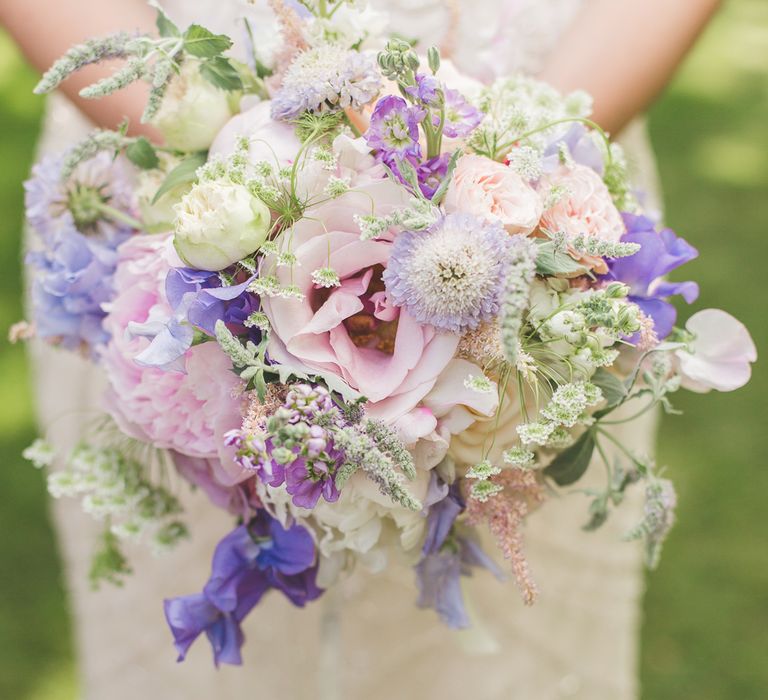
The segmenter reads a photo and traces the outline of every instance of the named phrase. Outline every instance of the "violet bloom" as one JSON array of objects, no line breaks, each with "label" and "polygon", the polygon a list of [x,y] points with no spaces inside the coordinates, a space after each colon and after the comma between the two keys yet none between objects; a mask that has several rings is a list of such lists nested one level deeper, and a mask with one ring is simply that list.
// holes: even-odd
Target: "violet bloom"
[{"label": "violet bloom", "polygon": [[403,98],[396,96],[388,96],[379,100],[371,116],[370,126],[364,135],[367,144],[373,149],[380,151],[381,155],[386,158],[405,158],[409,156],[420,158],[421,154],[419,142],[419,123],[424,117],[424,111],[414,106],[409,106]]},{"label": "violet bloom", "polygon": [[666,300],[672,295],[681,295],[688,304],[698,299],[699,286],[693,281],[674,283],[664,281],[663,277],[673,270],[698,256],[698,251],[668,228],[657,232],[650,218],[624,213],[623,217],[627,230],[621,241],[641,244],[641,249],[631,256],[610,261],[608,277],[626,284],[630,287],[629,300],[637,304],[645,314],[653,320],[655,333],[660,340],[666,338],[674,327],[677,313],[673,305]]},{"label": "violet bloom", "polygon": [[426,107],[439,107],[440,105],[442,86],[441,82],[433,75],[420,73],[415,76],[416,84],[407,88],[405,92]]},{"label": "violet bloom", "polygon": [[484,114],[465,99],[459,91],[451,89],[445,89],[445,122],[443,128],[443,134],[450,138],[463,138],[469,135],[483,120]]},{"label": "violet bloom", "polygon": [[187,268],[171,268],[166,278],[166,296],[173,310],[172,317],[159,319],[150,318],[144,323],[130,323],[128,330],[133,335],[151,338],[151,343],[135,358],[136,364],[168,370],[184,371],[183,357],[192,345],[196,328],[213,337],[215,333],[215,325],[218,320],[223,320],[233,333],[240,335],[247,332],[251,341],[258,343],[262,335],[257,328],[246,328],[245,321],[259,306],[258,298],[247,290],[252,277],[237,285],[222,286],[219,273]]},{"label": "violet bloom", "polygon": [[240,650],[245,639],[239,624],[269,589],[280,590],[291,602],[300,607],[320,596],[323,591],[316,586],[317,567],[314,541],[306,529],[298,525],[285,528],[262,509],[249,524],[238,527],[220,542],[214,553],[211,576],[202,593],[166,600],[164,605],[166,618],[173,634],[179,662],[184,659],[191,645],[201,633],[205,632],[211,644],[216,665],[223,663],[239,665],[242,661]]},{"label": "violet bloom", "polygon": [[285,468],[285,476],[286,490],[292,497],[293,504],[308,509],[314,508],[321,496],[328,502],[336,502],[341,494],[335,484],[335,474],[338,467],[343,462],[344,454],[338,450],[332,450],[316,457],[299,457]]},{"label": "violet bloom", "polygon": [[561,166],[560,152],[562,145],[566,147],[571,158],[578,164],[589,167],[602,177],[605,171],[605,167],[603,151],[596,142],[593,133],[581,123],[575,123],[554,138],[546,147],[543,153],[542,165],[544,172],[552,173]]},{"label": "violet bloom", "polygon": [[430,506],[428,517],[428,532],[422,552],[422,558],[415,568],[419,593],[417,605],[422,608],[433,608],[448,627],[458,629],[470,627],[470,620],[465,608],[460,580],[461,576],[471,576],[473,567],[479,566],[487,569],[499,578],[504,578],[501,570],[482,550],[477,543],[467,537],[452,533],[456,518],[465,508],[458,487],[455,482],[447,492],[446,497]]}]

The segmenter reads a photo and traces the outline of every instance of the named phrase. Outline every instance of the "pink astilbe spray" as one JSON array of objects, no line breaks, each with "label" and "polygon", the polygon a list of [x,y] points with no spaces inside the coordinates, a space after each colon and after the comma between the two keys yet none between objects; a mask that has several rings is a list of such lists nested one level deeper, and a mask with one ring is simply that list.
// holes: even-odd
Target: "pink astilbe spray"
[{"label": "pink astilbe spray", "polygon": [[268,4],[274,13],[283,38],[282,46],[275,56],[275,70],[273,74],[267,81],[270,88],[274,90],[280,87],[285,73],[297,54],[307,49],[308,45],[302,30],[302,21],[298,14],[282,0],[268,0]]},{"label": "pink astilbe spray", "polygon": [[467,513],[470,525],[476,526],[485,520],[505,558],[511,562],[512,571],[526,605],[533,605],[538,594],[538,589],[532,578],[530,568],[524,552],[523,527],[525,518],[534,508],[544,500],[542,488],[534,471],[521,469],[507,469],[491,479],[495,484],[502,486],[503,490],[483,502],[470,497],[467,502]]}]

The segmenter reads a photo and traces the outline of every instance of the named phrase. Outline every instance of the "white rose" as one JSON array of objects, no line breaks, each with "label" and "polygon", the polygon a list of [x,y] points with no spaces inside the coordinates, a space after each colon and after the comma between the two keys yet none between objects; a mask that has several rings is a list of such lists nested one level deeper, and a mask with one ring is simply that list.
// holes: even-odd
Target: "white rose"
[{"label": "white rose", "polygon": [[223,269],[256,251],[265,241],[271,225],[271,215],[267,206],[241,185],[228,182],[209,181],[196,184],[175,207],[176,215],[174,245],[183,262],[193,268],[215,271]]},{"label": "white rose", "polygon": [[182,65],[180,73],[172,78],[157,114],[152,118],[152,124],[161,131],[168,147],[184,151],[206,150],[212,143],[217,134],[232,116],[229,94],[207,81],[199,72],[199,62],[189,59]]}]

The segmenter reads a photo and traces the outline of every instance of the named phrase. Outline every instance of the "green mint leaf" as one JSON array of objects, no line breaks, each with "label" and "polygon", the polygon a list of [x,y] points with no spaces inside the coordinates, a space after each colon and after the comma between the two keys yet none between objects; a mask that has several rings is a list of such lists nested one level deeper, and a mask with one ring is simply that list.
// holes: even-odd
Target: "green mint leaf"
[{"label": "green mint leaf", "polygon": [[184,48],[186,52],[199,58],[211,58],[219,55],[228,49],[232,46],[232,42],[226,35],[215,35],[210,31],[199,25],[193,23],[184,33]]},{"label": "green mint leaf", "polygon": [[132,142],[126,149],[125,153],[129,160],[141,169],[148,170],[158,167],[159,161],[156,151],[150,142],[144,137],[139,137],[136,141]]},{"label": "green mint leaf", "polygon": [[196,170],[206,162],[206,153],[196,153],[189,156],[173,169],[168,174],[152,200],[152,204],[156,203],[164,194],[182,184],[195,182],[197,179]]},{"label": "green mint leaf", "polygon": [[200,72],[203,77],[218,88],[229,91],[239,90],[243,88],[243,84],[240,76],[237,70],[228,59],[221,56],[216,56],[205,61],[200,67]]},{"label": "green mint leaf", "polygon": [[550,477],[560,486],[566,486],[574,483],[582,477],[590,462],[595,446],[595,441],[592,431],[587,431],[570,447],[557,456],[549,466],[544,470],[544,474]]},{"label": "green mint leaf", "polygon": [[165,38],[176,37],[181,37],[181,32],[177,25],[171,20],[159,6],[155,6],[157,11],[156,26],[161,37]]}]

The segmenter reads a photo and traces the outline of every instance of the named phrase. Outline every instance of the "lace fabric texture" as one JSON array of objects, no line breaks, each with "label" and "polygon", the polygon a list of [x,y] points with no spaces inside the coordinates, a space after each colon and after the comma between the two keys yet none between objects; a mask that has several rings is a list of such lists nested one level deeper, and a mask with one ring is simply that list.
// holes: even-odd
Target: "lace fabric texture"
[{"label": "lace fabric texture", "polygon": [[[162,616],[162,598],[199,591],[207,578],[214,545],[232,526],[230,519],[180,482],[176,488],[185,502],[194,537],[169,556],[158,560],[139,548],[130,551],[136,574],[123,589],[90,590],[86,577],[97,526],[71,501],[56,501],[54,511],[72,607],[81,672],[82,697],[88,700],[281,698],[286,700],[391,699],[447,700],[470,697],[480,700],[547,700],[566,697],[588,700],[629,700],[637,696],[636,667],[639,603],[642,592],[641,556],[637,544],[621,542],[621,536],[640,519],[640,492],[634,492],[598,533],[582,532],[588,501],[578,493],[547,503],[528,520],[527,545],[531,566],[542,592],[534,607],[525,608],[512,581],[501,584],[484,572],[467,581],[466,592],[478,622],[473,630],[454,634],[441,625],[434,612],[415,608],[416,587],[411,569],[394,565],[376,577],[359,571],[319,602],[299,611],[276,594],[269,595],[245,622],[245,667],[214,670],[205,639],[198,641],[185,663],[176,665],[171,638]],[[436,0],[382,1],[378,4],[391,13],[393,28],[408,37],[418,30],[424,43],[441,43],[454,31],[453,58],[461,68],[483,79],[514,70],[535,71],[580,7],[580,0],[461,0],[455,3]],[[32,348],[40,423],[60,449],[67,449],[97,412],[103,381],[97,369],[74,355],[37,345]],[[247,4],[238,0],[176,0],[165,3],[180,21],[201,21],[215,30],[233,32],[233,22]],[[88,129],[86,122],[64,98],[52,97],[40,147],[43,152],[62,150]],[[623,140],[642,187],[656,195],[653,160],[641,122],[626,130]],[[622,436],[630,447],[646,453],[654,440],[653,416]],[[596,462],[587,473],[587,486],[603,484],[604,469]],[[265,6],[260,12],[264,22],[271,21]]]}]

